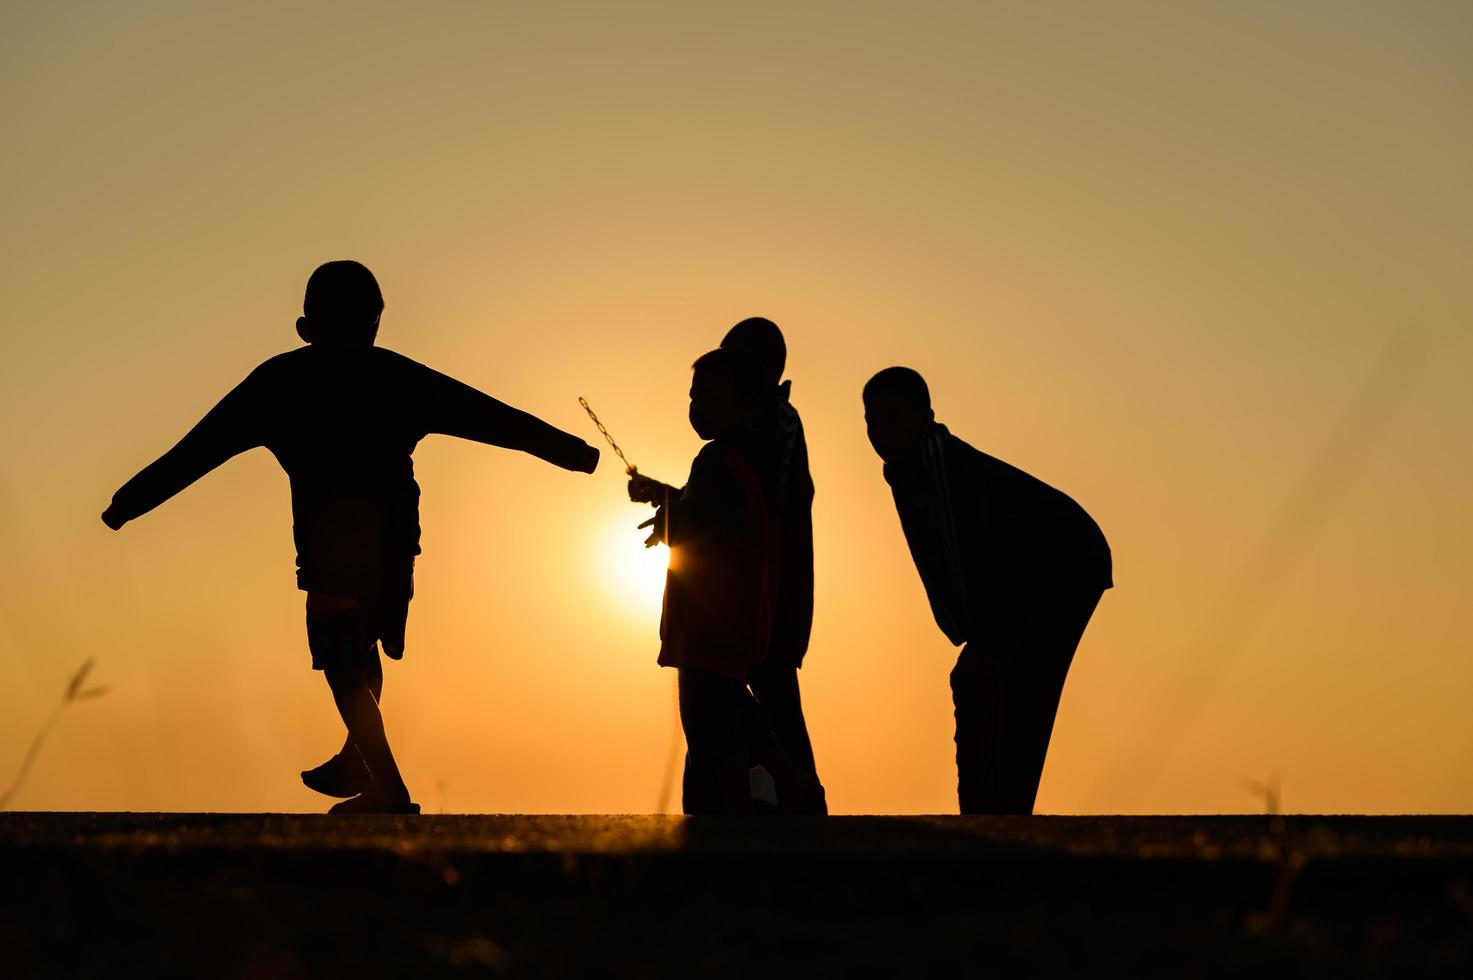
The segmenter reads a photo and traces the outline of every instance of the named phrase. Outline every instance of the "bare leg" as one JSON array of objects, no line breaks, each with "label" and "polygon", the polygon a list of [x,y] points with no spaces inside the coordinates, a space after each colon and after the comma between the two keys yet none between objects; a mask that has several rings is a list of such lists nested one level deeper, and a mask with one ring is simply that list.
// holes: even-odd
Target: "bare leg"
[{"label": "bare leg", "polygon": [[326,674],[336,705],[348,731],[349,739],[359,752],[373,777],[377,793],[390,800],[409,800],[409,794],[388,743],[380,709],[369,685],[367,669],[328,670]]},{"label": "bare leg", "polygon": [[[377,644],[375,644],[367,661],[365,669],[367,686],[376,704],[381,704],[384,675],[382,661]],[[355,745],[351,733],[346,736],[339,754],[350,757]]]}]

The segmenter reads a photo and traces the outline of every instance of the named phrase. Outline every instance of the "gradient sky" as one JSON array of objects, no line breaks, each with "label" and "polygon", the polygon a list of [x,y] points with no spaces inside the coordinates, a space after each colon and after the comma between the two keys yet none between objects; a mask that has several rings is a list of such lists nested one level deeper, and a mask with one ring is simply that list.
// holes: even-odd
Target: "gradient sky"
[{"label": "gradient sky", "polygon": [[[305,277],[322,260],[356,257],[377,272],[388,301],[380,341],[594,441],[576,398],[587,395],[643,472],[678,482],[700,444],[684,420],[689,363],[743,316],[765,314],[784,326],[816,484],[817,611],[803,691],[821,773],[835,812],[955,811],[948,671],[955,655],[931,618],[863,424],[858,391],[873,370],[902,362],[929,377],[939,417],[959,435],[1074,495],[1099,521],[1114,548],[1116,577],[1085,637],[1066,689],[1038,802],[1040,812],[1242,811],[1262,807],[1244,780],[1279,780],[1286,809],[1335,812],[1473,810],[1473,630],[1466,612],[1473,575],[1473,344],[1473,8],[1464,3],[1298,3],[616,4],[10,4],[0,16],[0,450],[0,783],[86,656],[109,694],[68,709],[15,806],[28,809],[320,810],[324,802],[297,781],[342,739],[325,683],[308,668],[285,479],[264,449],[242,456],[117,535],[97,520],[113,489],[171,444],[256,363],[292,345]],[[591,478],[504,451],[432,436],[416,453],[425,527],[405,663],[390,665],[383,707],[410,788],[429,811],[647,811],[655,807],[673,723],[673,673],[654,666],[660,588],[611,455]]]}]

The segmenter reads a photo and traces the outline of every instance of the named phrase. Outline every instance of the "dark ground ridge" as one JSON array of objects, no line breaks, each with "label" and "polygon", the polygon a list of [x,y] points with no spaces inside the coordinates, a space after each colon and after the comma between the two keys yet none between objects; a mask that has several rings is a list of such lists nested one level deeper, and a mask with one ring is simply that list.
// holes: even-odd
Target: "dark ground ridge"
[{"label": "dark ground ridge", "polygon": [[1473,975],[1473,817],[1359,816],[682,818],[657,816],[440,815],[409,818],[260,814],[0,813],[0,859],[5,883],[1,941],[14,976],[106,976],[143,971],[159,976],[854,976],[966,974],[1235,976],[1281,972],[1392,977]]}]

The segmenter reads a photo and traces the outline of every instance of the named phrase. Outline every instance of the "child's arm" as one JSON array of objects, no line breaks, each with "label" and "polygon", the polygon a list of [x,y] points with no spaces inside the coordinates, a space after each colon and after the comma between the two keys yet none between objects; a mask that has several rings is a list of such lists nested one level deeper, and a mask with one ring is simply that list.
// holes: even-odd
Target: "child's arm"
[{"label": "child's arm", "polygon": [[101,518],[107,526],[115,530],[156,507],[235,455],[260,445],[261,441],[253,431],[251,405],[253,401],[254,373],[228,394],[170,450],[135,476],[116,492]]},{"label": "child's arm", "polygon": [[568,470],[592,473],[597,466],[599,451],[578,437],[552,426],[529,414],[507,405],[461,382],[427,368],[422,368],[423,403],[427,412],[425,431],[440,433],[496,446],[523,451]]},{"label": "child's arm", "polygon": [[744,525],[746,503],[745,494],[731,468],[730,450],[709,444],[695,459],[687,485],[656,512],[658,520],[654,527],[664,529],[662,540],[671,547],[677,547],[703,537],[724,532],[740,532]]}]

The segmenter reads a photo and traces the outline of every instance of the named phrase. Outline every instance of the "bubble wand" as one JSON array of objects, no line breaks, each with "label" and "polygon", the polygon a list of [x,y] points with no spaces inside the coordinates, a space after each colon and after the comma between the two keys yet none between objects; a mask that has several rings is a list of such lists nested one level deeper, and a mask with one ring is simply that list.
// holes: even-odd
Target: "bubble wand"
[{"label": "bubble wand", "polygon": [[[660,509],[657,515],[662,527],[646,541],[646,548],[662,542],[668,545],[668,507],[673,488],[659,481],[642,476],[630,462],[585,398],[580,396],[578,401],[610,446],[624,464],[626,473],[631,477],[630,490],[631,501],[646,502]],[[655,517],[639,526],[643,528],[654,523]],[[636,486],[641,486],[640,495],[636,496]]]},{"label": "bubble wand", "polygon": [[585,398],[579,395],[578,401],[613,450],[624,464],[626,474],[633,476],[637,473],[637,468],[630,463],[623,452]]},{"label": "bubble wand", "polygon": [[[660,529],[646,541],[646,548],[662,541],[668,545],[668,507],[673,487],[658,481],[642,476],[630,462],[585,398],[579,396],[579,402],[610,446],[624,464],[626,473],[631,477],[630,491],[631,499],[636,502],[646,502],[659,509]],[[646,527],[655,522],[653,518],[639,527]],[[636,485],[641,486],[640,495],[636,495]]]}]

